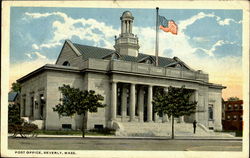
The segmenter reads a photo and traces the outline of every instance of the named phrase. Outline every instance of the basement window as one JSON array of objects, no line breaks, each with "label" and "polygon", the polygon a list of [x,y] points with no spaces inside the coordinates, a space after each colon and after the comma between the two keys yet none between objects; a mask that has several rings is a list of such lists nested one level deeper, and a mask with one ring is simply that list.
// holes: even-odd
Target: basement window
[{"label": "basement window", "polygon": [[99,130],[102,129],[103,129],[103,125],[101,124],[96,124],[95,123],[94,128]]},{"label": "basement window", "polygon": [[62,124],[62,129],[65,130],[71,130],[72,129],[72,125],[70,124]]}]

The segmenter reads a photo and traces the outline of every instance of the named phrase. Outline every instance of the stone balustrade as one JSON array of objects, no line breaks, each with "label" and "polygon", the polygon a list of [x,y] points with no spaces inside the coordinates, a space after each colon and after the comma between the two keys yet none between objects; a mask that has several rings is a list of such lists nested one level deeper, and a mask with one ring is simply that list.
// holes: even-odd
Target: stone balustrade
[{"label": "stone balustrade", "polygon": [[167,77],[172,77],[186,79],[196,80],[200,80],[206,82],[208,82],[208,74],[205,74],[198,71],[190,71],[181,69],[166,67],[168,68],[161,67],[157,67],[153,65],[141,63],[129,62],[125,61],[115,60],[110,61],[110,60],[95,59],[89,58],[91,59],[86,60],[83,65],[83,69],[90,69],[104,71],[115,71],[130,72],[140,74],[147,74],[160,76]]}]

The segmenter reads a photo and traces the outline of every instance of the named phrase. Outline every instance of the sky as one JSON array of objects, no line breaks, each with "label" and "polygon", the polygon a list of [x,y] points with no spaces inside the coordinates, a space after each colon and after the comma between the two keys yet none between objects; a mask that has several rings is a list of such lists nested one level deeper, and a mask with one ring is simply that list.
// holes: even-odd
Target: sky
[{"label": "sky", "polygon": [[[10,85],[17,79],[38,68],[48,63],[54,64],[59,54],[65,40],[68,39],[75,43],[113,49],[114,41],[114,36],[120,35],[120,17],[125,10],[131,11],[134,17],[133,29],[133,33],[138,36],[140,48],[139,52],[142,53],[154,55],[155,49],[155,29],[156,13],[155,9],[98,8],[71,8],[27,7],[11,7],[10,18]],[[223,98],[226,99],[232,96],[236,96],[242,99],[242,10],[183,9],[160,9],[159,14],[175,21],[178,26],[178,35],[169,34],[159,30],[159,55],[165,57],[173,58],[175,55],[195,70],[201,70],[205,73],[209,73],[209,82],[223,85],[227,87],[223,92]]]}]

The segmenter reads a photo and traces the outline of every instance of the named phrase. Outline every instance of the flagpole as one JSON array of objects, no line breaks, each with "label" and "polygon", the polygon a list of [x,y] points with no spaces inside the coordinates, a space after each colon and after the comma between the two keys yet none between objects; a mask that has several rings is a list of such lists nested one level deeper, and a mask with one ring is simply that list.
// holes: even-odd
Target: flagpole
[{"label": "flagpole", "polygon": [[159,39],[158,31],[159,29],[159,21],[158,23],[159,15],[159,7],[156,7],[156,41],[155,45],[156,43],[155,50],[156,64],[154,65],[158,66],[158,56],[159,42],[158,43]]}]

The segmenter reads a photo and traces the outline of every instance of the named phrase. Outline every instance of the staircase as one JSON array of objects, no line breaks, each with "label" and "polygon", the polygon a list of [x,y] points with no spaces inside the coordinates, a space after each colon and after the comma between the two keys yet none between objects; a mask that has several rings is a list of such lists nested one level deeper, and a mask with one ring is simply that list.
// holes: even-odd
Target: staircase
[{"label": "staircase", "polygon": [[[164,123],[147,122],[143,123],[137,122],[115,122],[114,125],[116,129],[116,135],[119,136],[134,136],[145,137],[164,136],[171,136],[172,131],[172,127],[170,122]],[[198,124],[196,128],[196,132],[194,135],[193,131],[193,127],[192,123],[175,123],[174,126],[174,131],[176,136],[212,136],[217,135],[219,134],[204,128],[204,126]]]}]

